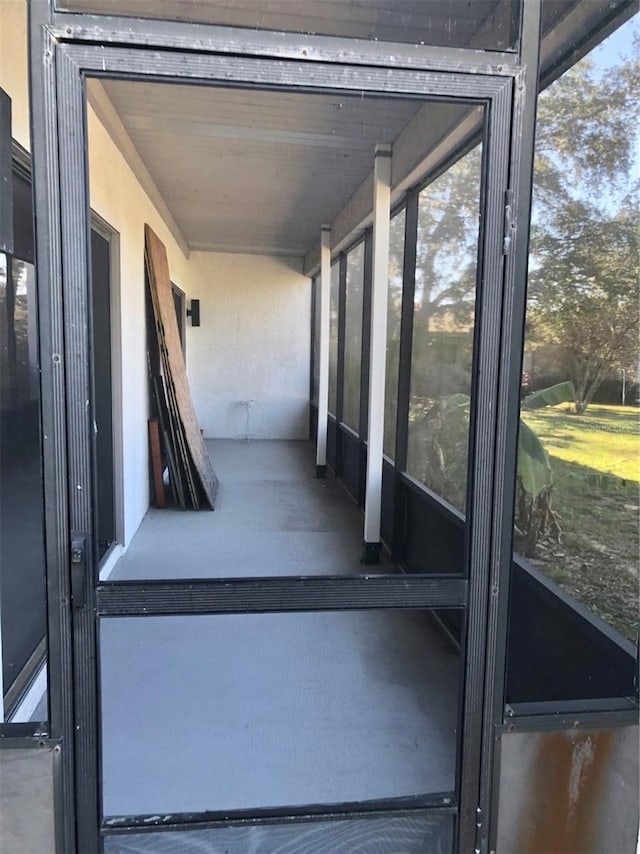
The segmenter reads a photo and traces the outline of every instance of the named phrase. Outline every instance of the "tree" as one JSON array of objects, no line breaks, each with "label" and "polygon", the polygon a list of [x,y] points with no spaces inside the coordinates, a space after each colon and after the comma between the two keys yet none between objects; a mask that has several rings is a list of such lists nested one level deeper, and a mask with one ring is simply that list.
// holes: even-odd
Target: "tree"
[{"label": "tree", "polygon": [[420,193],[416,255],[415,308],[414,325],[430,331],[444,316],[448,325],[466,328],[473,322],[477,265],[477,246],[479,230],[481,163],[482,150],[479,144],[451,166]]},{"label": "tree", "polygon": [[558,358],[557,369],[575,384],[575,410],[579,415],[585,411],[603,380],[614,368],[636,366],[638,359],[638,197],[638,181],[634,179],[634,149],[637,145],[640,80],[638,60],[621,60],[604,77],[589,56],[568,71],[540,97],[535,166],[528,310],[528,347],[552,346]]},{"label": "tree", "polygon": [[420,192],[419,198],[413,331],[412,388],[412,420],[419,417],[435,399],[456,393],[468,393],[470,389],[476,285],[482,151],[478,144]]}]

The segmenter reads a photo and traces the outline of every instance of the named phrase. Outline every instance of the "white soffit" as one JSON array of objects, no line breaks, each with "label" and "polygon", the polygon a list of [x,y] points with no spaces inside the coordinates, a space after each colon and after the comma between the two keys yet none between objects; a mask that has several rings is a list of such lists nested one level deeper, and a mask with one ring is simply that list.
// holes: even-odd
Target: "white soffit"
[{"label": "white soffit", "polygon": [[309,94],[104,80],[100,83],[122,126],[116,134],[114,121],[108,129],[130,163],[136,155],[191,250],[229,251],[303,256],[316,241],[321,222],[331,222],[371,171],[375,144],[392,144],[422,105],[420,101]]}]

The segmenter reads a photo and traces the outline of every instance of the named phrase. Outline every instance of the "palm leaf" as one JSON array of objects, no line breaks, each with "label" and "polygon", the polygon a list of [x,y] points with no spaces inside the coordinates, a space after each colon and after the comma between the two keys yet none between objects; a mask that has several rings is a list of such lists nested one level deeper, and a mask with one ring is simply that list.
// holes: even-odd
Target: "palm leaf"
[{"label": "palm leaf", "polygon": [[533,410],[566,402],[570,402],[574,400],[575,390],[573,382],[567,381],[536,391],[524,399],[521,404],[521,409],[528,410]]}]

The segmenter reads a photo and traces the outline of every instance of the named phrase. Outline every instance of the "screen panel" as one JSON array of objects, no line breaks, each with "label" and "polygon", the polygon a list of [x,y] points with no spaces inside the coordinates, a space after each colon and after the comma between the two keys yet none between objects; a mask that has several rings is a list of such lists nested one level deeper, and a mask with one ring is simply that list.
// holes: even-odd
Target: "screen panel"
[{"label": "screen panel", "polygon": [[363,317],[365,245],[363,241],[347,253],[346,268],[345,325],[343,408],[343,420],[353,430],[359,433],[361,398],[361,368]]},{"label": "screen panel", "polygon": [[391,4],[386,0],[307,0],[293,8],[291,0],[221,0],[213,4],[207,0],[64,0],[57,5],[63,9],[113,15],[135,16],[260,29],[271,29],[295,33],[304,33],[384,41],[501,50],[513,49],[517,43],[521,0],[474,0],[473,4],[452,0],[396,0]]},{"label": "screen panel", "polygon": [[306,805],[356,803],[453,792],[455,786],[461,663],[459,651],[430,612],[413,610],[360,610],[300,613],[232,614],[214,616],[103,618],[100,623],[102,722],[103,811],[104,817],[302,807]]},{"label": "screen panel", "polygon": [[477,146],[422,190],[419,195],[411,371],[411,384],[407,460],[407,472],[450,504],[464,512],[466,502],[476,291],[480,214],[481,146]]},{"label": "screen panel", "polygon": [[421,854],[426,850],[434,854],[447,854],[452,851],[453,837],[453,815],[423,812],[418,814],[378,817],[374,816],[316,821],[277,823],[196,830],[169,831],[105,836],[104,854],[182,854],[188,852],[200,852],[210,854],[245,854],[249,851],[273,854],[292,854],[303,851],[315,854],[351,854],[355,851],[373,851],[378,854]]}]

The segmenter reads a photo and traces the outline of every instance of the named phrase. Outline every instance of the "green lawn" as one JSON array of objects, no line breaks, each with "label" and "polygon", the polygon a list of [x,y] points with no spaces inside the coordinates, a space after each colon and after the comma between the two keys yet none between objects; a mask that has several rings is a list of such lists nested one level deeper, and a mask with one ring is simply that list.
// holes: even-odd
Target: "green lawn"
[{"label": "green lawn", "polygon": [[630,639],[635,640],[639,622],[638,599],[640,451],[640,408],[594,405],[582,416],[573,415],[565,405],[523,413],[524,421],[538,433],[549,453],[554,474],[553,508],[558,513],[562,535],[559,543],[548,540],[540,542],[532,563]]},{"label": "green lawn", "polygon": [[640,482],[640,407],[630,407],[595,405],[590,406],[582,417],[571,413],[566,404],[546,409],[523,412],[523,418],[542,438],[549,454],[566,462],[575,463],[606,475],[614,475],[621,479]]}]

